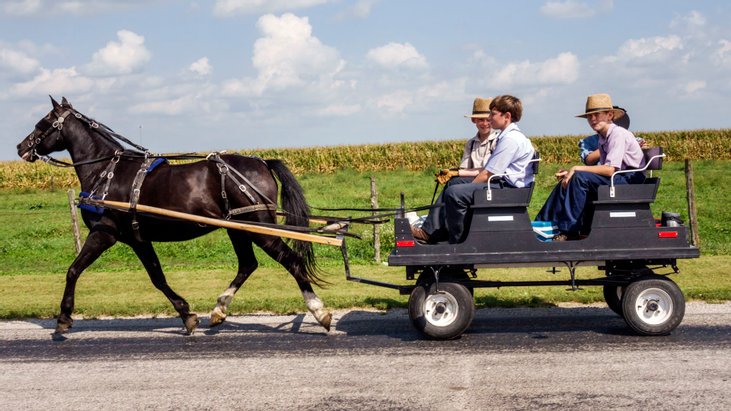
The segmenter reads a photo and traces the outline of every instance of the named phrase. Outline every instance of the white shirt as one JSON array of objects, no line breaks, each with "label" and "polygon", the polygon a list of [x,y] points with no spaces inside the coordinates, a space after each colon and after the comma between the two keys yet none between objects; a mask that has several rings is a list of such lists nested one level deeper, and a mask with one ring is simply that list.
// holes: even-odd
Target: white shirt
[{"label": "white shirt", "polygon": [[528,166],[533,158],[535,151],[530,141],[522,132],[515,123],[512,123],[499,134],[497,144],[488,161],[484,168],[495,175],[499,175],[508,174],[503,177],[508,183],[518,188],[526,187],[534,181],[534,176],[531,170]]}]

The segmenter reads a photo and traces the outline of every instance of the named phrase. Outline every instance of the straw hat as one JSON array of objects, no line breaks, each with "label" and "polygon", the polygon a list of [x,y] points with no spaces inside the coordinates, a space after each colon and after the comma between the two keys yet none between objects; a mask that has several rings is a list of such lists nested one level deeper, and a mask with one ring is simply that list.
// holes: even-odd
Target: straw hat
[{"label": "straw hat", "polygon": [[478,97],[474,100],[472,114],[470,115],[465,115],[465,117],[470,118],[487,118],[490,113],[490,105],[494,98],[484,98]]},{"label": "straw hat", "polygon": [[612,104],[611,97],[607,94],[600,94],[590,95],[587,99],[585,113],[575,116],[585,118],[589,115],[600,112],[611,111],[615,112],[614,119],[616,120],[625,115],[625,111]]}]

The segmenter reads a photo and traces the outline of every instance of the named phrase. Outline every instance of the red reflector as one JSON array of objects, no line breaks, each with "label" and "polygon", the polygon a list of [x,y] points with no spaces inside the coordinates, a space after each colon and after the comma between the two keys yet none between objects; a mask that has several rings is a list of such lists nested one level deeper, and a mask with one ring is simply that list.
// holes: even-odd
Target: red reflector
[{"label": "red reflector", "polygon": [[669,232],[659,232],[658,235],[659,238],[677,238],[678,236],[678,232],[671,232],[667,231]]},{"label": "red reflector", "polygon": [[396,241],[396,246],[399,247],[414,247],[415,245],[415,241],[413,240],[400,240]]}]

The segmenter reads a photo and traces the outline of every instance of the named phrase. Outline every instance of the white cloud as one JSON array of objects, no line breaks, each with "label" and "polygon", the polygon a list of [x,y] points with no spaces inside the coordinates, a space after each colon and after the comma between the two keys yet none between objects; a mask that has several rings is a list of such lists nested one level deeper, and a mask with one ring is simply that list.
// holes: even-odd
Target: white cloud
[{"label": "white cloud", "polygon": [[183,96],[174,99],[153,101],[140,103],[135,105],[130,108],[130,113],[164,114],[167,115],[176,115],[192,111],[195,106],[195,101],[187,96]]},{"label": "white cloud", "polygon": [[580,64],[577,56],[569,52],[560,53],[557,57],[538,63],[532,63],[528,60],[518,63],[512,63],[507,65],[496,72],[493,76],[490,81],[494,87],[499,88],[511,87],[518,85],[539,85],[562,84],[572,84],[578,79]]},{"label": "white cloud", "polygon": [[332,83],[333,77],[343,70],[346,62],[341,59],[337,50],[333,48],[322,44],[320,40],[312,35],[312,29],[307,17],[299,17],[288,13],[278,17],[271,15],[265,15],[260,18],[256,25],[264,36],[256,40],[254,46],[253,65],[258,71],[259,75],[253,88],[255,92],[260,93],[267,89],[284,89],[290,87],[316,83],[324,83],[328,86]]},{"label": "white cloud", "polygon": [[327,3],[330,0],[216,0],[213,10],[214,15],[221,17],[230,17],[234,15],[247,14],[255,14],[272,13],[307,8]]},{"label": "white cloud", "polygon": [[111,41],[103,48],[94,53],[92,61],[86,68],[91,74],[98,75],[114,75],[129,74],[138,70],[151,59],[151,53],[146,48],[144,44],[144,37],[128,30],[121,30],[117,32],[118,42]]},{"label": "white cloud", "polygon": [[190,71],[201,76],[206,76],[211,74],[214,68],[211,66],[207,57],[204,57],[199,59],[190,65],[188,69]]},{"label": "white cloud", "polygon": [[404,68],[411,69],[415,69],[419,70],[428,68],[428,64],[425,57],[421,54],[409,43],[395,43],[393,42],[386,45],[372,49],[367,54],[367,59],[374,62],[383,67],[390,69]]},{"label": "white cloud", "polygon": [[606,13],[613,9],[613,0],[604,0],[594,1],[595,5],[590,5],[585,2],[574,0],[565,0],[563,1],[549,1],[542,6],[540,10],[542,14],[552,18],[565,19],[575,19],[590,18],[600,13]]},{"label": "white cloud", "polygon": [[671,22],[670,27],[673,28],[686,28],[684,27],[701,28],[706,26],[706,20],[705,16],[701,13],[695,10],[678,16]]},{"label": "white cloud", "polygon": [[10,15],[14,15],[21,16],[34,14],[42,9],[42,4],[41,0],[19,0],[15,1],[7,1],[3,2],[2,8],[3,12]]},{"label": "white cloud", "polygon": [[340,20],[344,20],[350,18],[364,19],[370,15],[375,5],[382,0],[358,0],[349,8],[343,12],[337,15],[336,19]]},{"label": "white cloud", "polygon": [[731,64],[731,41],[724,39],[718,41],[719,48],[713,53],[712,59],[719,65],[723,66]]},{"label": "white cloud", "polygon": [[691,81],[686,84],[685,85],[684,89],[686,93],[691,94],[695,93],[695,92],[703,89],[706,88],[706,82],[702,80],[697,80],[695,81]]},{"label": "white cloud", "polygon": [[399,90],[376,98],[375,104],[378,109],[383,109],[388,112],[393,113],[401,113],[414,103],[414,99],[413,94],[405,90]]},{"label": "white cloud", "polygon": [[0,46],[0,70],[5,71],[22,74],[29,74],[35,72],[40,66],[39,62],[35,59],[22,52]]},{"label": "white cloud", "polygon": [[339,116],[348,116],[359,112],[363,109],[360,104],[350,104],[352,105],[344,104],[334,104],[323,108],[317,111],[318,115],[326,117]]},{"label": "white cloud", "polygon": [[102,14],[115,12],[137,6],[148,6],[152,3],[165,1],[163,0],[127,0],[123,1],[115,0],[12,0],[10,1],[4,1],[0,7],[0,11],[4,12],[10,15],[22,16],[41,15],[56,15],[60,14],[83,15]]},{"label": "white cloud", "polygon": [[94,81],[86,77],[82,76],[73,67],[50,70],[44,69],[34,78],[27,82],[17,84],[11,88],[11,93],[18,96],[23,96],[35,94],[41,95],[46,94],[73,94],[89,92],[94,86]]},{"label": "white cloud", "polygon": [[669,53],[675,51],[683,50],[683,41],[678,35],[671,35],[666,37],[658,36],[654,37],[628,40],[621,46],[617,57],[623,60],[652,59],[661,59]]}]

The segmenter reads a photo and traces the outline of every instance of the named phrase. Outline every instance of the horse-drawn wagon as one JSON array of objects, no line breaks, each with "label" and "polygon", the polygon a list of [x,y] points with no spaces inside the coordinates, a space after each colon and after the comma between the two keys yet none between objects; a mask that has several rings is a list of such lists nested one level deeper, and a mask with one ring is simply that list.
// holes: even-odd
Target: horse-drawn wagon
[{"label": "horse-drawn wagon", "polygon": [[[200,322],[185,300],[168,286],[151,242],[160,241],[182,241],[204,235],[220,227],[226,228],[239,262],[238,272],[227,289],[219,297],[209,320],[212,327],[224,321],[231,299],[258,265],[252,247],[254,243],[287,269],[297,282],[309,310],[323,327],[329,330],[331,317],[310,285],[319,282],[311,242],[341,246],[348,280],[397,289],[409,297],[409,315],[417,330],[436,339],[458,338],[469,326],[474,316],[474,288],[537,285],[569,285],[574,291],[582,286],[602,286],[608,307],[623,317],[631,328],[641,335],[665,335],[677,327],[684,315],[684,297],[675,283],[657,270],[665,267],[677,273],[677,259],[699,257],[699,250],[688,243],[686,226],[656,221],[650,208],[661,181],[656,177],[647,178],[644,184],[602,186],[594,205],[590,235],[580,241],[546,242],[536,239],[527,210],[533,188],[477,190],[474,194],[465,241],[458,243],[421,244],[413,238],[403,198],[395,216],[395,246],[388,259],[389,266],[405,266],[407,280],[414,281],[414,285],[399,285],[350,276],[345,238],[350,222],[379,222],[382,216],[353,219],[325,219],[322,226],[314,229],[302,189],[282,161],[235,155],[209,155],[194,162],[173,166],[77,111],[64,98],[61,104],[52,99],[53,108],[18,146],[18,155],[29,162],[41,158],[75,168],[84,195],[82,217],[90,231],[82,249],[68,270],[56,331],[61,334],[71,328],[76,281],[84,270],[118,240],[129,245],[140,259],[157,289],[164,293],[179,314],[189,335]],[[570,277],[564,281],[492,281],[477,278],[478,268],[537,266],[566,266]],[[577,279],[575,273],[577,266],[598,266],[605,276],[588,280]],[[48,157],[49,152],[69,151],[73,163],[64,163]],[[659,153],[649,156],[646,168],[659,169],[663,155]],[[284,215],[285,224],[277,224],[278,212]],[[283,241],[284,237],[294,240],[291,247]],[[125,150],[120,140],[136,149]],[[279,193],[281,208],[276,201]]]},{"label": "horse-drawn wagon", "polygon": [[[602,286],[605,300],[610,309],[624,318],[629,327],[641,335],[661,335],[669,333],[679,325],[684,315],[685,300],[681,290],[666,274],[678,272],[676,260],[700,257],[699,249],[689,244],[687,228],[674,219],[655,220],[650,207],[655,199],[660,183],[660,177],[648,177],[643,184],[601,186],[593,206],[590,234],[584,239],[572,241],[542,241],[535,233],[527,210],[534,188],[488,189],[474,191],[466,237],[462,243],[425,244],[414,239],[404,207],[395,219],[395,246],[388,259],[389,266],[405,266],[407,280],[415,280],[415,285],[403,286],[355,278],[351,280],[399,289],[402,294],[409,294],[409,316],[415,327],[428,336],[439,339],[456,338],[468,328],[474,316],[474,288],[518,286],[551,286],[564,285],[575,291],[584,286]],[[566,266],[569,275],[566,280],[548,281],[494,281],[478,279],[477,271],[482,268],[535,266],[555,268]],[[645,150],[646,166],[639,171],[660,169],[664,155],[660,148]],[[576,269],[580,266],[595,266],[605,273],[603,277],[592,279],[576,279]]]}]

